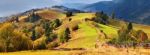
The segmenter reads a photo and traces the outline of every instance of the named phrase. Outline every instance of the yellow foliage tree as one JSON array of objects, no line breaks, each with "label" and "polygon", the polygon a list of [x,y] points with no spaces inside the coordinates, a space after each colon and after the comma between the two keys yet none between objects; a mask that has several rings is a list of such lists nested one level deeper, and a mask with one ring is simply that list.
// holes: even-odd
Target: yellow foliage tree
[{"label": "yellow foliage tree", "polygon": [[15,34],[11,33],[13,32],[13,25],[10,23],[5,23],[5,25],[4,23],[0,29],[0,38],[4,40],[4,48],[5,50],[3,51],[7,51],[10,41],[11,37]]}]

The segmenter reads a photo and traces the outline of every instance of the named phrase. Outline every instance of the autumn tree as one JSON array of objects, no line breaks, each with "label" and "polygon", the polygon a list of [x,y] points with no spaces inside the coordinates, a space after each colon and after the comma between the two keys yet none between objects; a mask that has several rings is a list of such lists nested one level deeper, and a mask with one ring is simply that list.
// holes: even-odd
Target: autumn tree
[{"label": "autumn tree", "polygon": [[142,42],[146,41],[147,39],[148,41],[148,36],[144,31],[140,30],[139,30],[136,32],[136,36],[135,36],[137,39],[137,41]]},{"label": "autumn tree", "polygon": [[8,50],[8,49],[10,42],[11,38],[14,34],[13,33],[13,25],[10,23],[5,23],[0,29],[0,38],[6,41],[4,41],[5,45],[4,43],[5,48],[4,46],[5,49],[5,52],[9,51]]},{"label": "autumn tree", "polygon": [[32,44],[30,43],[32,43],[30,39],[31,38],[29,38],[21,32],[17,30],[15,30],[15,28],[14,24],[10,23],[4,23],[4,24],[0,29],[0,39],[4,41],[1,43],[5,43],[3,44],[4,46],[5,51],[4,49],[5,52],[11,51],[24,50],[31,49],[32,48]]}]

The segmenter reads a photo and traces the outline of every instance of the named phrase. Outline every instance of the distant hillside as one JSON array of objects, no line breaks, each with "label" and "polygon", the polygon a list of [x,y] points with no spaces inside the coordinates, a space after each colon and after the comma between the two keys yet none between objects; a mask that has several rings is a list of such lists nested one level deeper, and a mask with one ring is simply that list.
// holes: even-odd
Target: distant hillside
[{"label": "distant hillside", "polygon": [[66,16],[62,14],[68,12],[70,12],[78,13],[79,12],[84,12],[76,9],[70,8],[63,6],[51,6],[53,7],[39,8],[33,9],[20,13],[11,15],[11,16],[4,17],[0,17],[0,22],[9,21],[7,20],[12,21],[13,19],[11,18],[18,17],[20,20],[27,19],[31,14],[36,13],[41,17],[47,19],[61,18],[62,18],[62,19]]},{"label": "distant hillside", "polygon": [[100,2],[88,5],[85,7],[85,10],[90,11],[103,11],[109,14],[110,14],[114,11],[116,14],[118,18],[124,18],[126,20],[139,23],[150,24],[149,17],[150,19],[150,5],[149,7],[150,3],[150,0],[115,0],[113,1],[108,1]]},{"label": "distant hillside", "polygon": [[[108,54],[108,50],[110,55],[118,55],[122,54],[120,51],[121,49],[124,54],[126,52],[128,53],[123,55],[128,55],[128,54],[133,52],[134,54],[137,52],[137,54],[141,53],[142,55],[143,51],[140,52],[136,50],[140,49],[137,47],[141,47],[143,49],[147,49],[150,47],[146,45],[150,43],[150,26],[149,26],[127,22],[120,20],[121,19],[110,18],[110,16],[102,12],[83,12],[79,10],[75,9],[71,9],[63,6],[54,6],[50,8],[48,8],[32,9],[25,12],[10,16],[6,17],[8,19],[2,23],[0,23],[0,55],[6,54],[7,55],[14,53],[14,55],[19,55],[17,54],[24,53],[20,55],[31,55],[29,54],[33,55],[37,54],[48,55],[100,55],[102,52],[102,55]],[[145,54],[149,53],[149,51],[144,51]],[[131,49],[133,50],[128,52],[126,50]],[[117,51],[120,54],[116,54]],[[20,53],[15,53],[17,51]],[[126,49],[127,46],[129,48],[127,49]],[[91,52],[86,52],[86,51],[90,51]],[[65,54],[65,53],[69,53],[70,54]],[[99,53],[95,54],[95,52]],[[108,4],[107,1],[106,4]],[[136,48],[132,49],[134,47]],[[47,52],[44,51],[46,50]],[[77,51],[78,53],[75,52]],[[92,50],[92,54],[91,53]]]},{"label": "distant hillside", "polygon": [[6,18],[0,17],[0,22],[4,21],[5,19]]},{"label": "distant hillside", "polygon": [[74,13],[79,12],[83,12],[79,10],[74,8],[70,8],[63,6],[52,6],[53,9],[62,11],[63,12],[76,12]]}]

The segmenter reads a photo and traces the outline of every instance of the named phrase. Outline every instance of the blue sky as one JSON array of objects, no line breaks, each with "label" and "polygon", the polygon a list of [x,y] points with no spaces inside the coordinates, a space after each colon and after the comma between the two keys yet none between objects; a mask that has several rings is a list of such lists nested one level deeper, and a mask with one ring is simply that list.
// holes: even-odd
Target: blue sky
[{"label": "blue sky", "polygon": [[109,1],[107,0],[1,0],[0,3],[0,17],[4,16],[8,16],[9,15],[18,13],[23,12],[30,9],[36,8],[49,7],[53,5],[59,4],[70,3],[82,3],[87,4],[94,3],[100,1]]},{"label": "blue sky", "polygon": [[64,3],[83,3],[88,4],[97,2],[102,1],[111,1],[109,0],[53,0],[56,1]]}]

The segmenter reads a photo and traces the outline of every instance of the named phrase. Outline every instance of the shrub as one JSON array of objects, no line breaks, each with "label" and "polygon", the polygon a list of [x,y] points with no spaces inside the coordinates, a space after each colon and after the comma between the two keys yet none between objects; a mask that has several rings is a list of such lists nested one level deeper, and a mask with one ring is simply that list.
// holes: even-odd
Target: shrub
[{"label": "shrub", "polygon": [[66,16],[69,17],[73,16],[73,13],[72,12],[68,12],[67,11]]},{"label": "shrub", "polygon": [[136,33],[136,36],[135,36],[139,42],[143,42],[147,40],[148,40],[148,36],[147,35],[144,31],[140,30],[139,29]]},{"label": "shrub", "polygon": [[108,24],[108,20],[109,18],[106,13],[105,15],[103,12],[96,12],[95,16],[96,14],[95,22],[96,22],[106,25],[104,24]]},{"label": "shrub", "polygon": [[118,44],[123,44],[127,45],[128,44],[135,43],[136,41],[136,40],[134,37],[133,38],[131,33],[133,32],[129,32],[127,29],[122,29],[118,31],[118,34],[119,36],[116,40]]},{"label": "shrub", "polygon": [[128,26],[126,26],[118,31],[118,35],[120,35],[118,37],[111,40],[110,43],[116,44],[127,45],[132,45],[130,44],[134,45],[136,43],[137,44],[146,42],[148,39],[148,37],[146,33],[141,30],[136,31],[134,30],[133,29],[131,22],[130,24],[129,22]]},{"label": "shrub", "polygon": [[26,36],[21,32],[17,30],[13,29],[13,24],[9,23],[6,23],[5,25],[0,28],[0,37],[2,41],[1,43],[2,45],[0,46],[5,48],[1,48],[6,50],[4,51],[12,51],[23,50],[27,50],[32,48],[32,43],[30,39],[31,38],[29,38]]},{"label": "shrub", "polygon": [[47,46],[48,49],[51,49],[59,46],[60,45],[56,42],[50,42]]},{"label": "shrub", "polygon": [[40,26],[36,26],[35,28],[36,36],[37,38],[35,39],[40,38],[44,33],[44,29]]},{"label": "shrub", "polygon": [[36,40],[36,34],[35,30],[32,30],[32,34],[31,38],[32,40]]},{"label": "shrub", "polygon": [[48,21],[49,22],[45,22],[43,23],[43,27],[45,30],[45,36],[49,36],[51,31],[53,30],[50,28],[50,22]]},{"label": "shrub", "polygon": [[4,52],[5,51],[5,47],[4,44],[5,46],[4,40],[0,38],[0,52]]},{"label": "shrub", "polygon": [[50,33],[50,37],[49,35],[46,39],[46,43],[50,42],[56,39],[57,37],[57,35],[53,33]]},{"label": "shrub", "polygon": [[34,22],[40,19],[41,18],[38,14],[32,13],[29,17],[27,21],[30,22]]},{"label": "shrub", "polygon": [[46,36],[42,36],[42,37],[38,39],[33,42],[33,48],[34,50],[41,49],[46,49]]},{"label": "shrub", "polygon": [[69,21],[73,20],[71,19],[73,18],[69,18]]},{"label": "shrub", "polygon": [[72,31],[75,31],[79,29],[79,26],[76,24],[71,26]]},{"label": "shrub", "polygon": [[58,19],[54,19],[56,20],[51,21],[50,26],[51,29],[54,29],[60,26],[61,24],[60,20]]},{"label": "shrub", "polygon": [[9,50],[8,49],[9,43],[10,45],[10,40],[14,34],[13,31],[13,25],[10,23],[5,23],[0,29],[0,38],[4,40],[3,42],[4,44],[5,51]]},{"label": "shrub", "polygon": [[25,35],[24,34],[20,32],[15,30],[14,33],[15,33],[14,36],[11,41],[12,44],[14,49],[19,50],[28,50],[32,49],[32,40],[30,40],[30,38]]}]

